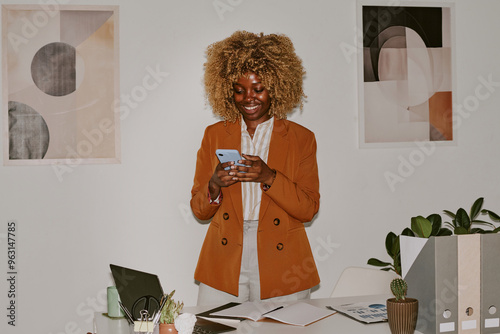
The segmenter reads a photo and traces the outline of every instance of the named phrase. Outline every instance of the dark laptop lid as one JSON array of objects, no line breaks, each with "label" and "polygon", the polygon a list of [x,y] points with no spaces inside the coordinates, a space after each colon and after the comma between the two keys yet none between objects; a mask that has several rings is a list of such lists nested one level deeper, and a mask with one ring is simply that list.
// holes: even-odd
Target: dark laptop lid
[{"label": "dark laptop lid", "polygon": [[164,293],[163,292],[158,276],[153,274],[127,268],[112,264],[110,264],[112,275],[122,303],[129,311],[135,319],[140,319],[140,311],[143,309],[147,309],[150,316],[159,309],[159,303]]}]

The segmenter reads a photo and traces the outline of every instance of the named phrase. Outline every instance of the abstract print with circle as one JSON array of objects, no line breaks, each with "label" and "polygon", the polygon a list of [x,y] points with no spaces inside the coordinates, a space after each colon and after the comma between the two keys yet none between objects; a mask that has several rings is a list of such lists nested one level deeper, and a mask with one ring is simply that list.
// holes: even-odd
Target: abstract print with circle
[{"label": "abstract print with circle", "polygon": [[[8,102],[8,160],[43,159],[47,160],[58,159],[112,158],[116,155],[115,129],[108,124],[115,121],[114,107],[117,77],[117,53],[115,39],[116,12],[109,9],[92,8],[64,10],[64,6],[60,6],[61,10],[51,10],[35,6],[36,10],[8,8],[5,15],[7,19],[4,23],[4,46],[7,50],[7,85],[2,89],[7,90]],[[101,124],[107,125],[103,132]]]}]

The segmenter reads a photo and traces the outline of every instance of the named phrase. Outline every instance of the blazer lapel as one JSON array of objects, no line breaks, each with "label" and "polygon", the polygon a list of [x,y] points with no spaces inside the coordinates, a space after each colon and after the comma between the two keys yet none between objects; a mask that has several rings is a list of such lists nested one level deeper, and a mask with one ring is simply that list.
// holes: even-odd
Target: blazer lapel
[{"label": "blazer lapel", "polygon": [[[239,122],[233,123],[228,122],[226,128],[226,136],[223,141],[224,148],[231,149],[233,148],[241,151],[241,126]],[[241,190],[241,183],[239,182],[227,188],[228,199],[233,205],[234,211],[235,211],[239,221],[243,221],[242,197]]]},{"label": "blazer lapel", "polygon": [[[279,171],[283,171],[285,166],[286,158],[288,154],[289,147],[289,143],[287,137],[287,133],[286,120],[279,120],[275,119],[268,157],[267,163],[269,167],[275,169]],[[259,220],[262,221],[262,218],[266,211],[268,207],[271,200],[269,196],[262,196],[261,205],[259,215]]]}]

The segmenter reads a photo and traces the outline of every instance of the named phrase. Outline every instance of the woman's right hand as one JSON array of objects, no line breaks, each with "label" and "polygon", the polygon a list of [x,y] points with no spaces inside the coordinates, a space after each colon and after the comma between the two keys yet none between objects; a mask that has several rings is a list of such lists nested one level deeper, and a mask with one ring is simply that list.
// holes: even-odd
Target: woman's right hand
[{"label": "woman's right hand", "polygon": [[221,164],[220,162],[217,166],[209,182],[209,190],[211,198],[217,198],[219,194],[222,187],[227,187],[237,182],[239,180],[236,176],[237,170],[233,169],[225,170],[225,168],[233,166],[235,162],[228,162]]}]

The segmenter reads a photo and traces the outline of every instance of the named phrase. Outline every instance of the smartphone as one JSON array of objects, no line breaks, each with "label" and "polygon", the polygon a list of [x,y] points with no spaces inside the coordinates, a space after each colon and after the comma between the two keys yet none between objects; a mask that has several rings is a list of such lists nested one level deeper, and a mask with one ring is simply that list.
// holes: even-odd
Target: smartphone
[{"label": "smartphone", "polygon": [[[241,166],[246,167],[246,165],[236,162],[243,159],[242,158],[238,150],[234,149],[217,149],[216,151],[216,155],[221,163],[229,162],[230,161],[234,161],[236,166]],[[229,170],[231,168],[226,166],[225,170]]]}]

